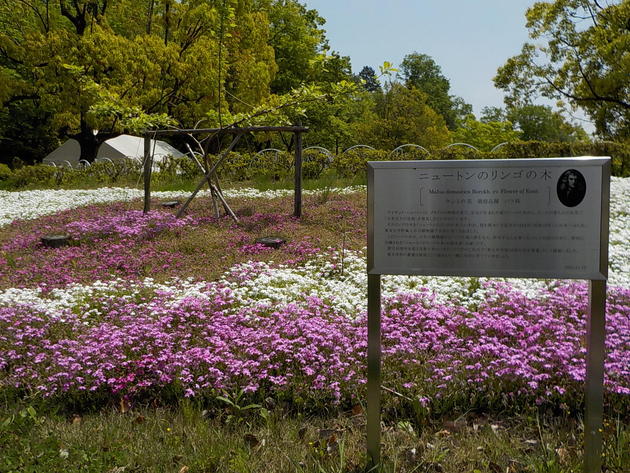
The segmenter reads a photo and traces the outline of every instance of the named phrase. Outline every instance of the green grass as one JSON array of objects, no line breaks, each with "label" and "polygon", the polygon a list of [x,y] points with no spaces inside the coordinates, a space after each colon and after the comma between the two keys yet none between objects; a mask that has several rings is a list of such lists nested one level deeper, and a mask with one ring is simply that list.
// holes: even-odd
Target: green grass
[{"label": "green grass", "polygon": [[[229,404],[207,406],[182,399],[176,406],[134,406],[128,409],[110,407],[86,413],[56,410],[50,407],[32,407],[23,402],[5,404],[0,409],[0,472],[278,472],[366,472],[365,415],[359,406],[347,411],[332,408],[302,413],[289,405],[278,405],[271,401],[244,411],[235,411]],[[505,418],[470,412],[455,419],[446,418],[418,420],[390,414],[386,416],[382,435],[383,472],[529,472],[552,473],[581,471],[581,449],[582,427],[579,419],[551,417],[541,420],[534,413],[517,418]],[[622,473],[630,462],[630,430],[617,419],[608,417],[605,422],[605,471]]]}]

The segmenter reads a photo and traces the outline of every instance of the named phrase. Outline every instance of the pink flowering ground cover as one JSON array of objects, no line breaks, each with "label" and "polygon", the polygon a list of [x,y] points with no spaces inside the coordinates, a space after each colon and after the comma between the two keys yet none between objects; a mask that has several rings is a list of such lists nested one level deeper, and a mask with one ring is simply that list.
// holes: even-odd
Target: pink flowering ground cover
[{"label": "pink flowering ground cover", "polygon": [[[362,197],[318,202],[311,200],[311,213],[300,221],[289,217],[290,200],[279,201],[266,208],[240,211],[241,223],[211,217],[206,207],[194,207],[187,218],[177,221],[171,211],[159,210],[146,215],[124,204],[85,208],[12,226],[1,239],[0,281],[3,288],[38,288],[45,293],[67,285],[119,278],[138,282],[140,290],[91,294],[81,303],[52,311],[26,301],[0,306],[0,388],[59,400],[68,395],[138,398],[159,397],[167,393],[190,397],[210,397],[226,391],[315,401],[324,399],[347,403],[364,395],[367,340],[366,314],[361,309],[351,316],[336,306],[334,297],[323,298],[307,293],[280,303],[252,303],[236,296],[229,283],[245,284],[261,274],[257,264],[234,267],[234,262],[277,259],[290,266],[300,267],[322,248],[342,239],[352,249],[365,240]],[[399,293],[384,300],[382,321],[385,385],[424,406],[436,409],[515,406],[531,403],[573,409],[581,406],[584,375],[585,326],[588,298],[585,284],[553,283],[543,296],[528,295],[503,282],[488,282],[485,291],[489,295],[473,307],[456,301],[440,302],[432,291],[421,289]],[[608,292],[606,377],[607,403],[627,412],[630,405],[630,289],[612,286]],[[163,279],[192,275],[205,284],[190,295],[176,297],[177,291],[142,285],[142,278],[149,275]],[[53,230],[71,234],[73,245],[59,249],[42,248],[39,237]],[[282,250],[272,251],[254,243],[256,237],[271,233],[292,237]],[[220,271],[225,279],[207,277]]]},{"label": "pink flowering ground cover", "polygon": [[[89,303],[100,315],[62,311],[54,318],[26,304],[0,308],[0,379],[3,386],[46,397],[93,392],[135,397],[158,395],[164,389],[187,396],[208,396],[227,390],[315,399],[351,400],[363,394],[367,335],[365,313],[352,320],[316,298],[308,298],[305,304],[288,304],[282,307],[243,307],[236,310],[229,290],[211,282],[206,290],[209,297],[190,297],[174,302],[167,292],[148,293],[133,300],[112,295],[93,299]],[[443,403],[485,407],[517,401],[575,407],[579,405],[584,377],[584,314],[587,308],[587,295],[583,284],[560,286],[545,301],[524,297],[505,285],[495,285],[496,296],[472,313],[464,306],[432,304],[430,294],[401,294],[385,302],[382,322],[385,384],[436,409]],[[630,290],[614,289],[609,296],[606,377],[608,401],[628,407],[630,388]]]},{"label": "pink flowering ground cover", "polygon": [[[139,203],[114,203],[106,206],[98,205],[69,210],[32,221],[16,221],[0,233],[0,289],[14,287],[36,287],[53,288],[75,283],[89,284],[94,281],[121,278],[136,280],[146,277],[161,279],[192,276],[198,279],[210,280],[219,276],[233,264],[255,258],[266,259],[270,253],[269,249],[255,243],[256,238],[271,235],[284,236],[289,243],[273,256],[291,263],[297,263],[317,253],[322,245],[321,234],[312,235],[308,217],[301,222],[291,216],[289,199],[278,200],[263,211],[256,211],[253,206],[244,206],[238,225],[228,218],[217,219],[212,215],[210,202],[201,200],[195,201],[190,215],[182,219],[175,219],[174,211],[157,208],[145,216],[139,208]],[[328,233],[335,234],[341,217],[345,218],[345,225],[351,228],[364,228],[364,216],[357,210],[350,221],[346,209],[352,206],[343,200],[338,211],[334,201],[325,209],[330,219]],[[45,248],[41,243],[41,237],[51,234],[68,234],[71,238],[71,245],[58,249]],[[356,248],[363,232],[359,231],[354,237]]]}]

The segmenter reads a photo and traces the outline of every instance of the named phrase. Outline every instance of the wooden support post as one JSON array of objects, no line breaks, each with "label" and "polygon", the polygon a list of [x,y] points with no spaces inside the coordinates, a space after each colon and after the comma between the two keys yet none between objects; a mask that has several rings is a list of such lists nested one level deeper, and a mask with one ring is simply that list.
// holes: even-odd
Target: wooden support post
[{"label": "wooden support post", "polygon": [[300,131],[295,132],[296,140],[295,159],[295,163],[294,170],[295,168],[294,185],[294,217],[301,217],[302,213],[302,136]]},{"label": "wooden support post", "polygon": [[176,215],[177,218],[181,217],[184,213],[187,208],[196,195],[207,181],[211,186],[211,179],[212,175],[216,172],[216,170],[228,154],[234,147],[238,142],[242,136],[242,134],[236,134],[233,140],[228,147],[219,157],[216,162],[212,167],[203,177],[198,184],[196,188],[188,199],[180,209]]},{"label": "wooden support post", "polygon": [[148,132],[144,134],[144,172],[143,176],[144,180],[144,207],[143,212],[146,213],[150,211],[151,183],[152,166],[153,162],[153,157],[151,151],[151,140]]}]

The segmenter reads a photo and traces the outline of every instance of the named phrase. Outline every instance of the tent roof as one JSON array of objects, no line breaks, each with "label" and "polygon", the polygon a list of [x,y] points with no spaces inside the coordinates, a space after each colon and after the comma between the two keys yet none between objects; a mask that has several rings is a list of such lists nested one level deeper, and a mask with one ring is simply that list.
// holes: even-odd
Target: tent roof
[{"label": "tent roof", "polygon": [[47,164],[54,163],[57,165],[67,165],[67,161],[73,166],[77,165],[80,159],[81,153],[81,147],[78,141],[74,139],[69,139],[60,146],[50,153],[43,159],[43,163]]},{"label": "tent roof", "polygon": [[[144,138],[125,134],[107,140],[100,146],[97,154],[97,158],[109,158],[111,159],[124,157],[137,158],[143,159],[144,155]],[[151,140],[151,148],[154,153],[154,158],[159,159],[169,155],[176,157],[181,157],[185,155],[166,142],[158,140]]]}]

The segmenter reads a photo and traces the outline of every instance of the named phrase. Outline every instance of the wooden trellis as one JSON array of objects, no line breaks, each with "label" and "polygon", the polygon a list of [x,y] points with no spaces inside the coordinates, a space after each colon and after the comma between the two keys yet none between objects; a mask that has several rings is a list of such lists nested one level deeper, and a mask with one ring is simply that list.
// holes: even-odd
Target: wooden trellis
[{"label": "wooden trellis", "polygon": [[[236,220],[236,215],[232,212],[224,198],[216,176],[217,170],[228,154],[235,146],[244,134],[259,132],[290,132],[295,134],[294,193],[294,217],[301,217],[302,213],[302,133],[308,132],[308,128],[300,126],[256,126],[258,127],[195,129],[181,129],[146,131],[144,137],[144,213],[150,212],[151,180],[153,161],[153,154],[151,150],[151,140],[163,135],[175,135],[212,134],[216,137],[229,134],[234,136],[233,140],[225,150],[221,152],[210,169],[204,169],[204,175],[193,192],[177,213],[177,217],[181,217],[196,195],[206,183],[209,185],[213,199],[218,198],[228,213]],[[213,177],[217,182],[213,182]]]}]

